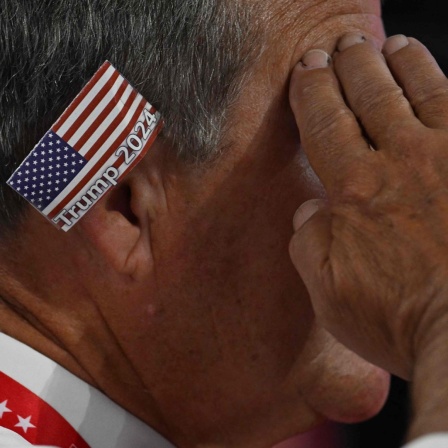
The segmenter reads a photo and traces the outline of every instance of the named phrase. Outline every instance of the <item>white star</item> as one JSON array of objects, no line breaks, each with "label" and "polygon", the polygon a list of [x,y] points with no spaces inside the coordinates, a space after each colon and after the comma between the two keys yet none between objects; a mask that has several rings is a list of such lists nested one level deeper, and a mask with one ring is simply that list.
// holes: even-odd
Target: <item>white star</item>
[{"label": "white star", "polygon": [[16,173],[19,175],[20,177],[22,174],[20,171]]},{"label": "white star", "polygon": [[47,135],[51,138],[53,137],[53,134],[51,134]]},{"label": "white star", "polygon": [[28,170],[26,170],[25,173],[28,174],[31,172]]},{"label": "white star", "polygon": [[67,153],[65,156],[64,154],[64,158],[67,159],[68,157]]},{"label": "white star", "polygon": [[36,165],[39,163],[35,160],[34,162],[33,160],[33,164]]},{"label": "white star", "polygon": [[19,427],[23,429],[24,433],[27,433],[28,429],[31,428],[36,428],[36,426],[31,423],[30,420],[31,420],[31,416],[29,416],[26,418],[24,418],[18,415],[19,422],[15,425],[15,427]]},{"label": "white star", "polygon": [[57,148],[57,151],[58,153],[62,151],[61,150],[60,148]]},{"label": "white star", "polygon": [[56,140],[58,141],[55,143],[60,144],[60,140]]},{"label": "white star", "polygon": [[67,182],[68,180],[69,179],[65,178],[64,177],[63,182]]},{"label": "white star", "polygon": [[8,400],[6,400],[1,403],[0,404],[0,419],[2,418],[4,413],[12,412],[8,407],[7,409],[7,404]]},{"label": "white star", "polygon": [[30,163],[28,162],[26,162],[26,166],[30,166]]},{"label": "white star", "polygon": [[63,148],[65,149],[63,150],[68,151],[69,148],[67,146]]},{"label": "white star", "polygon": [[42,143],[41,146],[44,147],[46,146],[45,143]]},{"label": "white star", "polygon": [[79,160],[79,163],[82,164],[83,164],[83,160]]},{"label": "white star", "polygon": [[73,153],[72,156],[72,158],[77,156],[76,155],[76,154]]},{"label": "white star", "polygon": [[52,146],[53,144],[53,142],[50,142],[49,145]]}]

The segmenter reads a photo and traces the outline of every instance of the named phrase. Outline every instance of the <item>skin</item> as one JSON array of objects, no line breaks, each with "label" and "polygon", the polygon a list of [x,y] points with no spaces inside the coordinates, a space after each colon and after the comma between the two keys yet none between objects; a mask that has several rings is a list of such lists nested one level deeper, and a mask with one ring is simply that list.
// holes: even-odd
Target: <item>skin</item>
[{"label": "skin", "polygon": [[388,374],[366,362],[337,342],[316,320],[306,288],[289,259],[288,246],[292,233],[291,219],[297,206],[309,199],[325,195],[322,185],[314,174],[301,147],[297,127],[287,99],[291,69],[307,50],[318,47],[332,53],[339,38],[347,32],[360,31],[379,47],[384,39],[378,2],[370,0],[291,1],[267,2],[262,19],[266,33],[266,50],[248,75],[245,91],[230,113],[230,131],[224,138],[228,149],[212,167],[194,169],[178,162],[160,139],[140,165],[68,234],[60,233],[36,213],[30,213],[16,241],[3,241],[0,248],[1,329],[52,358],[105,393],[122,406],[158,430],[179,447],[268,447],[294,434],[308,430],[325,417],[348,422],[360,421],[377,413],[385,400],[389,382]]},{"label": "skin", "polygon": [[[412,381],[414,416],[409,433],[410,440],[429,433],[448,431],[448,409],[446,399],[448,392],[448,299],[447,290],[448,266],[446,152],[448,144],[448,81],[427,49],[415,39],[396,36],[387,41],[381,54],[370,41],[345,47],[349,39],[353,43],[353,35],[340,41],[340,50],[331,66],[311,70],[298,64],[293,74],[290,97],[306,153],[328,192],[328,200],[308,202],[301,207],[295,217],[296,233],[290,244],[291,256],[307,286],[318,318],[339,340],[369,360]],[[364,133],[377,151],[371,151],[358,124],[363,123]],[[318,116],[326,116],[324,126]]]}]

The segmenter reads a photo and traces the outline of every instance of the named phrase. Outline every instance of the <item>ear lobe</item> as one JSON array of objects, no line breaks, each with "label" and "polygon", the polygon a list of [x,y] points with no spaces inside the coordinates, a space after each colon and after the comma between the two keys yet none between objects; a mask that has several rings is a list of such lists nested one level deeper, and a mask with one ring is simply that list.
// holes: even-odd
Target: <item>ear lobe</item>
[{"label": "ear lobe", "polygon": [[133,191],[132,182],[128,181],[118,185],[110,191],[78,223],[78,228],[96,249],[106,262],[117,273],[137,278],[146,274],[152,263],[152,256],[150,242],[148,220],[143,214],[137,216],[133,209],[134,196],[138,193]]}]

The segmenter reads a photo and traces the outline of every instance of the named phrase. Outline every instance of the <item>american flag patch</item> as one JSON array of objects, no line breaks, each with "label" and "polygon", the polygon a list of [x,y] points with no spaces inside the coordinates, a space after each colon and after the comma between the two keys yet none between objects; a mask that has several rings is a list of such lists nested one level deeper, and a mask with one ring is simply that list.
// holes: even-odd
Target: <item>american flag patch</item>
[{"label": "american flag patch", "polygon": [[6,183],[55,225],[66,231],[72,228],[110,188],[115,185],[140,161],[150,148],[163,126],[161,115],[129,83],[107,60],[57,121],[39,142]]}]

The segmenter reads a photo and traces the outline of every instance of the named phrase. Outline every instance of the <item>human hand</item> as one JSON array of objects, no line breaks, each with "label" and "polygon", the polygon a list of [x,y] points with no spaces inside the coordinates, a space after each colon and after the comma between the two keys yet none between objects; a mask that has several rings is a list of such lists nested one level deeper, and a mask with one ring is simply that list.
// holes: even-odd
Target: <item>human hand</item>
[{"label": "human hand", "polygon": [[[291,82],[290,101],[300,131],[303,147],[314,169],[324,184],[328,197],[328,201],[313,201],[303,204],[295,216],[296,232],[290,244],[290,254],[308,289],[317,317],[324,326],[345,345],[367,359],[392,372],[415,381],[414,396],[417,413],[428,415],[414,424],[414,436],[434,430],[446,430],[448,412],[437,396],[448,397],[448,224],[448,81],[426,48],[415,40],[399,36],[388,39],[382,53],[360,36],[350,35],[341,40],[333,64],[328,66],[325,54],[317,52],[308,53],[294,71]],[[435,419],[431,411],[444,408],[445,418]]]}]

